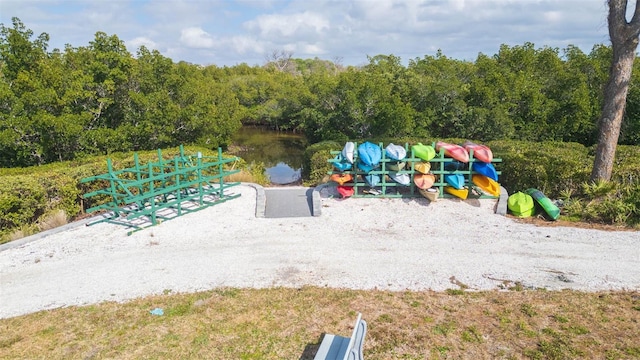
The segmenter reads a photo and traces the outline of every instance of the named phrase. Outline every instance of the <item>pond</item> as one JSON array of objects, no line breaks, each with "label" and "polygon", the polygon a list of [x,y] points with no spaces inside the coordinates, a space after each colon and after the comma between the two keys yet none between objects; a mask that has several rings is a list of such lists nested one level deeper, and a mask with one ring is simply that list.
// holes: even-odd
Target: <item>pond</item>
[{"label": "pond", "polygon": [[237,150],[232,154],[243,158],[247,163],[256,162],[262,162],[266,168],[266,172],[272,184],[282,185],[299,182],[301,178],[303,163],[303,154],[307,145],[307,141],[304,135],[294,133],[277,131],[271,130],[265,127],[248,126],[244,126],[233,136],[232,143]]}]

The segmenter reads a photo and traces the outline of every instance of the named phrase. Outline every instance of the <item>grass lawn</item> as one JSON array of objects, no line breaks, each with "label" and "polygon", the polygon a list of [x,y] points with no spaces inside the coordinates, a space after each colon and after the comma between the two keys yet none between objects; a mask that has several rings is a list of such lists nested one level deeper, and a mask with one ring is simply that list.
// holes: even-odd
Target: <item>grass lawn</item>
[{"label": "grass lawn", "polygon": [[[164,294],[122,303],[111,302],[88,306],[64,308],[0,320],[0,359],[312,359],[325,332],[349,336],[358,311],[368,323],[364,352],[365,359],[629,359],[640,358],[640,292],[597,292],[526,290],[471,292],[452,290],[445,292],[413,292],[367,291],[305,287],[301,288],[244,289],[226,288],[192,294]],[[149,312],[161,307],[165,314],[159,317]]]}]

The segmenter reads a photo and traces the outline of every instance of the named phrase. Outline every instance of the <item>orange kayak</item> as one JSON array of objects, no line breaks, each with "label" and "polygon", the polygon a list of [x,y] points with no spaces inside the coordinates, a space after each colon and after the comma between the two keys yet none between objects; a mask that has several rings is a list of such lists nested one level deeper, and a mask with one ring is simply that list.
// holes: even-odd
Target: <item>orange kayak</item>
[{"label": "orange kayak", "polygon": [[444,154],[449,157],[464,163],[469,163],[469,154],[465,148],[461,146],[456,144],[452,144],[438,141],[435,147],[436,151],[440,152],[440,149],[444,149]]},{"label": "orange kayak", "polygon": [[345,173],[335,173],[337,174],[332,174],[329,179],[341,185],[345,185],[344,184],[353,180],[353,176],[351,174]]},{"label": "orange kayak", "polygon": [[416,186],[420,189],[427,189],[433,186],[436,180],[435,175],[431,174],[427,174],[415,173],[414,175],[414,179],[413,179]]},{"label": "orange kayak", "polygon": [[479,144],[474,143],[470,141],[467,141],[462,145],[470,154],[473,149],[473,157],[478,160],[482,162],[489,163],[493,160],[493,155],[491,149],[485,145]]},{"label": "orange kayak", "polygon": [[469,190],[466,187],[462,189],[457,189],[453,187],[449,186],[447,186],[443,187],[444,191],[459,198],[463,200],[467,200]]},{"label": "orange kayak", "polygon": [[500,195],[500,186],[497,182],[490,178],[486,176],[478,174],[472,174],[472,182],[477,186],[484,192],[492,196],[497,197]]}]

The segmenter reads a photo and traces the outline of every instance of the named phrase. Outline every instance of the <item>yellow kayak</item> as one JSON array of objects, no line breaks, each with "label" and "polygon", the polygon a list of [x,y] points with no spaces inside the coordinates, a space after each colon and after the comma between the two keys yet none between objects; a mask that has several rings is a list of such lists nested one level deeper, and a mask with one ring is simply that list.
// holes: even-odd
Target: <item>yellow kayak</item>
[{"label": "yellow kayak", "polygon": [[420,173],[424,174],[428,174],[430,170],[431,167],[429,162],[419,162],[414,164],[414,169]]},{"label": "yellow kayak", "polygon": [[463,200],[467,200],[469,190],[466,187],[462,189],[457,189],[453,187],[449,186],[447,186],[443,187],[444,191],[459,198]]},{"label": "yellow kayak", "polygon": [[472,182],[477,186],[483,191],[488,194],[497,198],[500,194],[500,185],[494,180],[486,176],[478,174],[472,174]]}]

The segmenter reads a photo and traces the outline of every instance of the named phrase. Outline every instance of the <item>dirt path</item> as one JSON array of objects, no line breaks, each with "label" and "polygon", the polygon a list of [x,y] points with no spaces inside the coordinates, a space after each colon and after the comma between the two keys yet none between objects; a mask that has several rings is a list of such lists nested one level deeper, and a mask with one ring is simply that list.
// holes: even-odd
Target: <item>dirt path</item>
[{"label": "dirt path", "polygon": [[166,292],[192,292],[224,286],[237,287],[256,287],[317,285],[342,288],[406,290],[465,288],[476,290],[502,289],[518,283],[525,287],[592,291],[610,289],[640,290],[640,232],[591,230],[572,227],[540,227],[493,214],[494,200],[461,201],[446,199],[430,204],[425,199],[322,199],[322,217],[268,219],[255,217],[256,192],[252,187],[242,186],[237,189],[243,196],[222,204],[172,220],[128,236],[125,228],[107,223],[78,227],[0,253],[0,318],[9,317],[55,307],[123,300]]}]

